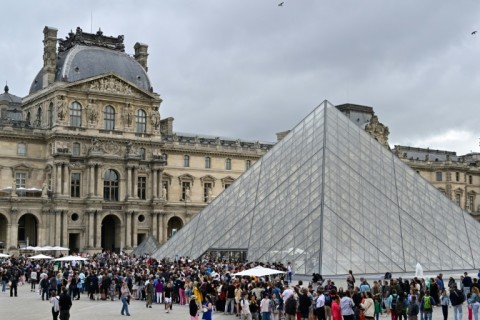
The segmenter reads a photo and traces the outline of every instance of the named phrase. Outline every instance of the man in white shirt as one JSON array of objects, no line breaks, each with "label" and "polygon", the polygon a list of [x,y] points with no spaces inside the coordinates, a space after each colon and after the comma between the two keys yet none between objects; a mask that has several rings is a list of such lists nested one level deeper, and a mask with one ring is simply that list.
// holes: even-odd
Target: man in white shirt
[{"label": "man in white shirt", "polygon": [[316,311],[317,319],[320,320],[325,320],[325,297],[323,291],[323,287],[319,286],[317,290],[318,294],[318,297],[316,301]]},{"label": "man in white shirt", "polygon": [[38,277],[37,271],[34,269],[33,268],[30,274],[31,291],[34,292],[35,292],[37,280],[37,275]]}]

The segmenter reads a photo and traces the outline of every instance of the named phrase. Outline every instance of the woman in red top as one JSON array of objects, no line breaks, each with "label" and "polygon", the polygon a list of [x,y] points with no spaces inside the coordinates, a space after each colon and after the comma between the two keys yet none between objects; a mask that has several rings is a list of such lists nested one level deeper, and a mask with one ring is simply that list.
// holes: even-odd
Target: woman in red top
[{"label": "woman in red top", "polygon": [[332,317],[333,320],[343,320],[342,317],[340,305],[340,299],[338,295],[334,295],[336,296],[333,298],[331,307]]}]

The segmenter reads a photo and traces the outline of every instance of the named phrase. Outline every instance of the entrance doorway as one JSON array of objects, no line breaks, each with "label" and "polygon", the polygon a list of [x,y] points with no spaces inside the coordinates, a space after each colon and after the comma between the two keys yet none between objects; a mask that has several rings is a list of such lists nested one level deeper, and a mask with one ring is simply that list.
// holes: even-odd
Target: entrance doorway
[{"label": "entrance doorway", "polygon": [[69,245],[70,253],[76,253],[80,252],[80,234],[78,233],[70,233],[69,236]]},{"label": "entrance doorway", "polygon": [[101,245],[104,250],[106,250],[119,253],[121,244],[121,222],[118,217],[112,215],[108,215],[102,220],[101,231]]}]

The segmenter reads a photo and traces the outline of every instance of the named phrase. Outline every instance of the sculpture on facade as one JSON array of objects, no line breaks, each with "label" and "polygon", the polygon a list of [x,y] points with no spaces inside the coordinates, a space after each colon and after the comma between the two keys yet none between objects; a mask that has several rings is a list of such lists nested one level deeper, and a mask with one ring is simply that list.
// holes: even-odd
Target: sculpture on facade
[{"label": "sculpture on facade", "polygon": [[163,200],[167,200],[167,190],[165,186],[163,186],[162,191],[162,198]]},{"label": "sculpture on facade", "polygon": [[59,97],[61,98],[57,98],[57,115],[58,119],[62,121],[65,119],[66,113],[66,109],[65,102],[63,99],[63,97]]},{"label": "sculpture on facade", "polygon": [[185,201],[190,201],[191,197],[191,192],[189,187],[187,187],[185,191]]},{"label": "sculpture on facade", "polygon": [[42,186],[42,190],[41,195],[42,198],[46,198],[48,195],[48,186],[46,182],[44,182]]}]

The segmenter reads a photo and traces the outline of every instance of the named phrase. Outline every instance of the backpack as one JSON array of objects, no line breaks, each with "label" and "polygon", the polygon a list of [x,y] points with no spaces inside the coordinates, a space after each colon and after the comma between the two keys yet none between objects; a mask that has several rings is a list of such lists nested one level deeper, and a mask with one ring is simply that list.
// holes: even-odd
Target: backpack
[{"label": "backpack", "polygon": [[399,299],[398,297],[397,300],[395,311],[397,315],[403,314],[404,310],[404,300],[398,301]]},{"label": "backpack", "polygon": [[324,295],[325,299],[325,305],[330,306],[331,306],[332,300],[331,296],[328,294],[326,294]]},{"label": "backpack", "polygon": [[458,296],[459,300],[459,304],[463,304],[464,301],[465,303],[465,295],[463,294],[464,293],[458,290],[456,290],[455,293]]},{"label": "backpack", "polygon": [[396,310],[396,308],[398,300],[398,295],[394,294],[396,295],[392,295],[392,300],[391,309]]},{"label": "backpack", "polygon": [[410,303],[409,311],[409,315],[413,316],[418,315],[419,311],[419,307],[417,303]]},{"label": "backpack", "polygon": [[432,308],[430,296],[426,296],[424,297],[423,298],[423,306],[424,310],[431,310]]}]

